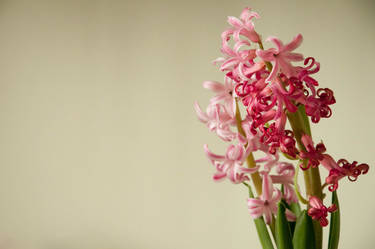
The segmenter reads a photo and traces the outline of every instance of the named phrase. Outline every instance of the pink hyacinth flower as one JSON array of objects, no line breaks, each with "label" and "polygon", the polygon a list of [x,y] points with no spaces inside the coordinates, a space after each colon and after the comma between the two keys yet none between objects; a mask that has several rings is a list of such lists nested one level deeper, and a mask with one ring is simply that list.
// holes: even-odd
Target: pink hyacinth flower
[{"label": "pink hyacinth flower", "polygon": [[218,104],[212,104],[208,105],[206,112],[203,112],[197,102],[195,102],[194,107],[198,118],[201,122],[206,124],[210,131],[216,132],[219,137],[225,141],[231,141],[236,138],[236,134],[230,130],[230,125],[235,123],[234,119],[225,109],[222,105]]},{"label": "pink hyacinth flower", "polygon": [[259,167],[249,168],[244,167],[243,164],[250,152],[251,151],[245,149],[242,143],[237,145],[230,145],[227,149],[225,156],[221,155],[214,154],[209,150],[207,145],[204,145],[204,149],[207,156],[210,160],[212,164],[216,167],[217,172],[214,174],[213,179],[217,181],[221,180],[226,177],[232,181],[232,182],[237,184],[249,180],[248,174],[254,173],[258,171]]},{"label": "pink hyacinth flower", "polygon": [[324,205],[320,199],[314,196],[311,196],[309,199],[309,203],[310,207],[307,214],[313,218],[311,219],[318,220],[321,226],[323,226],[323,227],[328,225],[328,221],[327,216],[329,211],[331,213],[337,210],[337,208],[335,204],[333,204],[329,207],[328,208],[325,206]]},{"label": "pink hyacinth flower", "polygon": [[294,203],[298,202],[298,199],[296,193],[294,189],[294,178],[295,170],[293,165],[289,163],[285,162],[281,162],[277,163],[277,168],[276,168],[278,175],[271,175],[271,180],[272,178],[273,183],[277,184],[278,183],[283,184],[284,188],[284,190],[283,197],[288,204]]},{"label": "pink hyacinth flower", "polygon": [[233,28],[236,41],[240,41],[240,35],[242,35],[250,40],[255,43],[259,42],[260,38],[256,31],[254,29],[254,25],[252,21],[253,18],[259,18],[259,17],[258,13],[254,12],[249,8],[245,8],[242,12],[240,16],[240,19],[237,18],[232,16],[228,17],[228,22]]},{"label": "pink hyacinth flower", "polygon": [[264,173],[263,180],[262,190],[262,194],[259,198],[248,198],[248,206],[250,215],[255,219],[260,217],[263,215],[267,224],[270,224],[272,220],[272,215],[277,212],[277,204],[281,198],[281,194],[280,190],[274,188],[271,178],[267,173]]},{"label": "pink hyacinth flower", "polygon": [[233,96],[235,83],[230,79],[227,77],[225,77],[225,83],[223,84],[220,83],[215,81],[207,81],[203,82],[203,87],[212,91],[216,93],[216,94],[217,95],[210,99],[210,103],[213,104],[217,104],[222,101],[224,103],[224,107],[227,113],[233,118],[235,117],[236,108],[236,104],[235,99]]},{"label": "pink hyacinth flower", "polygon": [[276,78],[279,71],[285,74],[287,77],[296,76],[297,70],[296,68],[292,66],[291,62],[296,61],[302,61],[304,58],[302,54],[290,52],[299,47],[303,39],[302,35],[298,34],[291,42],[286,45],[283,44],[281,40],[273,36],[268,38],[267,41],[272,41],[276,46],[276,48],[271,48],[267,50],[257,50],[257,55],[265,61],[274,62],[273,68],[270,74],[265,81],[269,82]]}]

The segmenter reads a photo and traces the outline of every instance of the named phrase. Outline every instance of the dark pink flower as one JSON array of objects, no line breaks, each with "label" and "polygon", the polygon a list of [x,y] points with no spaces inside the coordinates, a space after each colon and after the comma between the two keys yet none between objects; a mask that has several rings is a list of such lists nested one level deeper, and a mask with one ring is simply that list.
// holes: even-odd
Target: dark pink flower
[{"label": "dark pink flower", "polygon": [[301,140],[302,142],[306,150],[307,151],[300,151],[299,156],[302,159],[307,159],[308,161],[307,165],[305,168],[302,163],[300,166],[302,170],[307,170],[310,166],[314,168],[318,166],[319,166],[320,162],[324,158],[323,153],[327,151],[323,143],[318,143],[314,149],[314,144],[311,137],[309,135],[305,134],[303,134]]},{"label": "dark pink flower", "polygon": [[311,117],[312,122],[315,123],[319,122],[320,118],[328,118],[332,115],[332,111],[329,105],[336,103],[336,101],[333,95],[333,91],[331,89],[327,88],[321,88],[317,90],[317,94],[318,98],[314,97],[316,96],[311,96],[307,97],[305,105],[306,110],[306,114]]},{"label": "dark pink flower", "polygon": [[329,175],[326,178],[326,183],[330,185],[329,188],[330,191],[335,191],[338,187],[338,181],[347,176],[350,181],[356,181],[359,175],[368,173],[369,167],[367,164],[361,164],[357,165],[358,163],[357,161],[353,161],[353,163],[349,163],[347,160],[343,159],[338,160],[336,164],[335,160],[329,155],[325,154],[323,159],[320,163],[329,171]]},{"label": "dark pink flower", "polygon": [[328,221],[327,217],[329,211],[331,213],[337,210],[337,208],[335,204],[333,204],[329,207],[328,208],[323,204],[322,200],[312,195],[309,199],[309,204],[310,208],[308,210],[308,215],[312,217],[312,219],[319,221],[320,225],[324,227],[328,225]]}]

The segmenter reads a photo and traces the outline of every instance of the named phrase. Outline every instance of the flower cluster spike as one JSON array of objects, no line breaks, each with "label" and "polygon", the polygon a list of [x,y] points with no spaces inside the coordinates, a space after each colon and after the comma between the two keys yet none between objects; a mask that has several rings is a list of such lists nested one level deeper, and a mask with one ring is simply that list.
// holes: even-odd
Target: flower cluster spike
[{"label": "flower cluster spike", "polygon": [[[366,164],[350,163],[344,159],[336,161],[327,153],[326,146],[321,142],[315,145],[310,134],[305,134],[310,128],[305,127],[301,130],[287,130],[288,114],[295,113],[303,107],[304,114],[314,123],[318,123],[323,118],[329,118],[332,114],[331,106],[336,103],[333,91],[327,87],[319,88],[319,82],[312,77],[320,70],[320,64],[312,56],[307,57],[295,51],[302,45],[303,37],[298,33],[288,44],[273,35],[265,40],[273,45],[269,49],[264,49],[261,37],[255,30],[254,19],[260,19],[259,15],[245,7],[239,18],[228,17],[229,28],[221,34],[222,44],[221,51],[223,55],[213,61],[224,74],[224,84],[214,81],[204,81],[203,87],[213,92],[214,96],[210,100],[207,108],[204,112],[196,101],[194,107],[199,120],[224,141],[230,143],[224,155],[219,155],[210,151],[206,144],[203,149],[215,169],[213,177],[215,181],[227,179],[236,184],[243,183],[250,186],[253,176],[257,175],[261,180],[256,187],[263,191],[256,197],[247,199],[250,215],[254,218],[264,217],[267,224],[271,224],[277,210],[277,203],[283,201],[288,206],[298,202],[297,193],[301,193],[294,181],[296,177],[296,167],[300,167],[305,172],[321,168],[326,170],[325,184],[331,192],[338,189],[338,182],[347,176],[350,181],[356,181],[359,175],[367,173],[370,167]],[[324,207],[322,196],[317,196],[307,193],[309,215],[323,226],[328,225],[327,214],[336,210],[336,206]],[[280,161],[280,154],[286,155],[288,159],[298,160],[303,163],[295,165],[287,161]],[[287,208],[286,213],[288,218],[295,219],[295,215]],[[254,152],[262,156],[254,159]],[[295,124],[290,126],[295,129]]]}]

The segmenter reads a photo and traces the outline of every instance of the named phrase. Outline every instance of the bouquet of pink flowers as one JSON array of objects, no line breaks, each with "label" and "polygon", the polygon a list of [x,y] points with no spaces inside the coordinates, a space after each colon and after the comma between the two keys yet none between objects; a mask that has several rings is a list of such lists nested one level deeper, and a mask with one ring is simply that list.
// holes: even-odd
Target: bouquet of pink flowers
[{"label": "bouquet of pink flowers", "polygon": [[[299,47],[303,39],[301,33],[294,37],[292,41],[286,44],[276,37],[270,37],[265,40],[271,42],[273,47],[265,50],[261,37],[255,30],[253,20],[260,17],[257,13],[245,7],[239,18],[228,17],[229,28],[222,33],[222,56],[214,61],[225,74],[223,84],[213,81],[204,82],[203,87],[214,92],[215,96],[211,100],[205,112],[196,102],[194,106],[199,120],[205,124],[223,140],[230,143],[224,155],[215,154],[205,144],[203,149],[216,171],[213,176],[214,182],[226,179],[235,184],[243,184],[249,189],[248,208],[250,215],[254,220],[261,244],[264,249],[301,249],[321,249],[323,239],[322,228],[330,224],[328,243],[328,249],[338,249],[340,226],[340,212],[337,194],[340,180],[347,179],[355,182],[359,175],[367,173],[370,167],[366,164],[342,159],[336,160],[328,154],[325,146],[322,142],[314,144],[310,128],[310,122],[317,123],[323,118],[329,118],[332,113],[330,106],[336,102],[333,92],[330,88],[320,88],[318,82],[312,76],[320,70],[320,64],[312,57],[307,57],[293,51]],[[298,172],[304,173],[305,191],[300,190],[298,183]],[[332,192],[332,202],[327,201],[326,192]],[[322,185],[320,171],[322,167],[324,182]],[[295,66],[292,62],[303,62],[303,65]],[[287,161],[280,161],[280,155],[286,157]],[[255,159],[254,152],[261,156]],[[330,223],[327,218],[330,212]]]}]

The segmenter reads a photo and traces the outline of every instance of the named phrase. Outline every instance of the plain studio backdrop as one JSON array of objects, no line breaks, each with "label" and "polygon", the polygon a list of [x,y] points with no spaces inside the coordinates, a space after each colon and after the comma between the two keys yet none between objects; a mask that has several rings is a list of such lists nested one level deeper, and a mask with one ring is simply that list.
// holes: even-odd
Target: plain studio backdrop
[{"label": "plain studio backdrop", "polygon": [[[255,229],[247,210],[245,187],[227,182],[215,183],[211,180],[214,169],[203,154],[203,144],[208,143],[215,152],[222,154],[226,145],[197,120],[192,104],[197,99],[204,109],[211,93],[201,87],[204,80],[223,80],[223,75],[210,61],[220,56],[220,34],[227,27],[226,16],[238,16],[244,7],[250,6],[263,17],[256,21],[256,30],[265,38],[273,34],[288,43],[297,33],[303,33],[304,41],[297,51],[316,58],[321,64],[321,71],[316,75],[321,85],[334,90],[337,102],[333,107],[333,116],[312,127],[314,141],[323,141],[334,158],[345,158],[374,165],[374,89],[374,73],[375,5],[373,1],[181,1],[0,1],[0,249],[225,249],[260,248]],[[353,183],[346,179],[341,181],[339,190],[342,218],[341,249],[374,249],[374,168]]]}]

